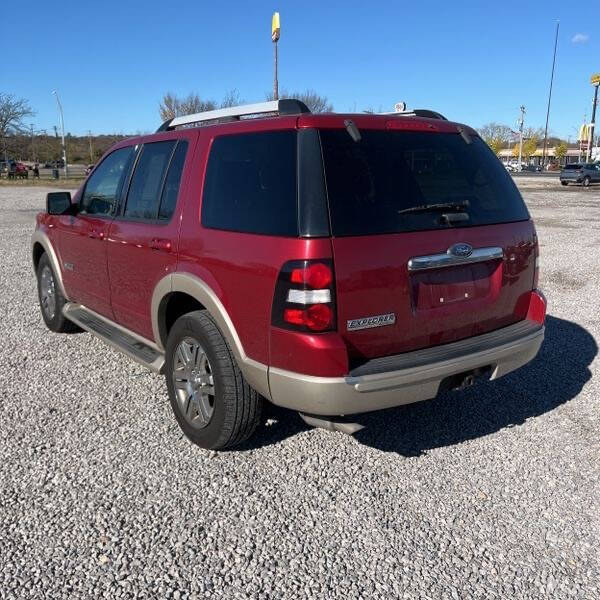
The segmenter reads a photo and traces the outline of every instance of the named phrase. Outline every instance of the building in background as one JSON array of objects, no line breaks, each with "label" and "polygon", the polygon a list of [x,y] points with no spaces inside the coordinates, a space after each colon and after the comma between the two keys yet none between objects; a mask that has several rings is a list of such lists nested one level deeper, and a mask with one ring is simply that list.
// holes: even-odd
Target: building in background
[{"label": "building in background", "polygon": [[[546,160],[550,163],[556,163],[561,166],[572,163],[576,163],[585,160],[585,152],[578,147],[571,146],[567,150],[563,157],[557,159],[556,150],[557,146],[546,148]],[[541,165],[543,154],[543,148],[537,148],[535,152],[527,159],[523,159],[523,163]],[[512,148],[501,150],[498,154],[499,158],[505,163],[512,161],[517,161]],[[598,147],[594,149],[598,152]]]}]

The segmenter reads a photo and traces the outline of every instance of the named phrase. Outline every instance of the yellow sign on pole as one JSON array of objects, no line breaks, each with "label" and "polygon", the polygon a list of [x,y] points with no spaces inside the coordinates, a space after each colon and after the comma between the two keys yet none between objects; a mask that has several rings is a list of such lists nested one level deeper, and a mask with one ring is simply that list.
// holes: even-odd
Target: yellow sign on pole
[{"label": "yellow sign on pole", "polygon": [[278,12],[275,12],[272,17],[272,32],[271,34],[273,42],[277,42],[280,37],[280,16]]},{"label": "yellow sign on pole", "polygon": [[588,124],[582,124],[579,130],[579,133],[578,140],[582,142],[586,142],[589,141],[590,137],[590,128]]},{"label": "yellow sign on pole", "polygon": [[600,85],[600,73],[596,73],[591,76],[590,81],[592,85],[596,86]]}]

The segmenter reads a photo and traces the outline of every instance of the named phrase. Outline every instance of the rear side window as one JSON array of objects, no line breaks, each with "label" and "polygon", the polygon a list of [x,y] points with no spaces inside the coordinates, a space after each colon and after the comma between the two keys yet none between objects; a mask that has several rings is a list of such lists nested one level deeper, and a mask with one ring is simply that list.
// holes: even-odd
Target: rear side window
[{"label": "rear side window", "polygon": [[296,154],[296,132],[292,130],[231,135],[216,137],[212,144],[205,177],[201,218],[203,226],[218,229],[259,234],[290,236],[298,236]]},{"label": "rear side window", "polygon": [[[481,225],[526,220],[529,216],[519,192],[505,169],[481,139],[475,136],[469,145],[460,135],[450,133],[404,132],[361,130],[361,141],[354,142],[346,130],[333,129],[320,131],[331,221],[332,234],[340,236],[376,234]],[[462,205],[468,219],[449,225],[442,215],[452,211],[429,206],[438,204]],[[418,207],[430,207],[422,211]]]},{"label": "rear side window", "polygon": [[138,160],[131,182],[124,212],[124,216],[132,218],[145,219],[156,219],[158,214],[160,199],[165,176],[176,141],[165,141],[145,144],[142,149],[141,155]]},{"label": "rear side window", "polygon": [[582,167],[582,165],[574,163],[575,164],[568,164],[564,166],[564,169],[567,170],[574,170],[581,169]]}]

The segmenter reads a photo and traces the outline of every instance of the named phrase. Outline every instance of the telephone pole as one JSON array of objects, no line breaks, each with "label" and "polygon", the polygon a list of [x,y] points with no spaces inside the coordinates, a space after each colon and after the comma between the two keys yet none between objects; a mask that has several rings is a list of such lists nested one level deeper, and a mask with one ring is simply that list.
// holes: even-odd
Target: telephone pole
[{"label": "telephone pole", "polygon": [[67,157],[65,141],[64,124],[64,118],[62,106],[57,92],[55,89],[52,93],[56,98],[59,110],[61,126],[62,150],[63,159],[64,165],[64,173],[66,179],[68,176]]},{"label": "telephone pole", "polygon": [[593,101],[592,116],[590,126],[590,132],[588,144],[587,163],[591,161],[593,145],[594,145],[595,129],[596,108],[598,101],[598,89],[600,85],[600,73],[592,75],[590,81],[595,88]]},{"label": "telephone pole", "polygon": [[93,164],[94,160],[93,159],[93,154],[92,139],[91,130],[88,130],[89,144],[90,160],[90,164]]},{"label": "telephone pole", "polygon": [[542,161],[542,171],[545,166],[547,140],[549,117],[551,101],[553,83],[555,67],[557,46],[559,30],[559,20],[556,24],[556,29],[554,49],[551,77],[550,84],[548,100],[546,121],[544,139]]},{"label": "telephone pole", "polygon": [[31,139],[31,150],[32,158],[34,163],[36,162],[35,157],[34,135],[34,125],[30,123]]},{"label": "telephone pole", "polygon": [[519,160],[518,167],[520,171],[522,164],[523,135],[524,123],[524,116],[526,111],[525,106],[521,105],[520,108],[520,118],[518,122],[519,128]]}]

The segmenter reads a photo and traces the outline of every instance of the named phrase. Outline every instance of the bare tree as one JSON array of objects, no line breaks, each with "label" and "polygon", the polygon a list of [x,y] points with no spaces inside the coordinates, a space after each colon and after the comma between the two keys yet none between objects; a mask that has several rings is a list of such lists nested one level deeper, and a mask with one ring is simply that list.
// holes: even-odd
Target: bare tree
[{"label": "bare tree", "polygon": [[238,106],[244,103],[244,100],[240,96],[238,91],[234,88],[226,93],[220,105],[221,108],[226,108],[231,107]]},{"label": "bare tree", "polygon": [[[334,112],[333,106],[329,101],[327,97],[319,95],[317,92],[311,89],[307,89],[306,91],[289,93],[285,90],[280,91],[279,96],[280,99],[288,99],[290,98],[302,101],[314,113]],[[273,100],[273,93],[266,93],[266,100]]]},{"label": "bare tree", "polygon": [[512,138],[513,134],[511,128],[505,125],[492,122],[482,126],[478,131],[482,139],[488,143],[488,145],[508,142]]},{"label": "bare tree", "polygon": [[179,105],[179,101],[175,95],[170,92],[164,93],[164,95],[162,100],[159,105],[159,109],[160,117],[162,121],[166,121],[174,118],[177,114]]},{"label": "bare tree", "polygon": [[190,93],[188,96],[180,101],[180,112],[177,116],[193,114],[206,111],[215,110],[217,106],[215,101],[202,99],[197,93]]},{"label": "bare tree", "polygon": [[[213,110],[217,108],[217,103],[211,99],[203,99],[196,93],[190,93],[186,98],[180,98],[170,92],[164,94],[162,101],[159,103],[159,111],[162,121],[166,121],[176,117],[186,115]],[[236,106],[244,103],[237,90],[233,89],[226,93],[219,106],[223,108]]]},{"label": "bare tree", "polygon": [[165,121],[172,119],[179,116],[187,115],[216,109],[217,105],[213,100],[207,100],[203,99],[196,93],[191,93],[185,98],[178,98],[175,94],[168,92],[164,94],[162,101],[159,103],[159,111],[161,119]]},{"label": "bare tree", "polygon": [[537,128],[533,127],[529,127],[524,129],[523,135],[524,139],[534,138],[541,139],[544,137],[544,128],[540,127]]},{"label": "bare tree", "polygon": [[23,119],[35,114],[31,108],[27,100],[21,98],[17,98],[13,95],[0,92],[0,140],[2,144],[5,159],[7,158],[6,139],[8,135],[22,132],[26,128],[23,124]]}]

